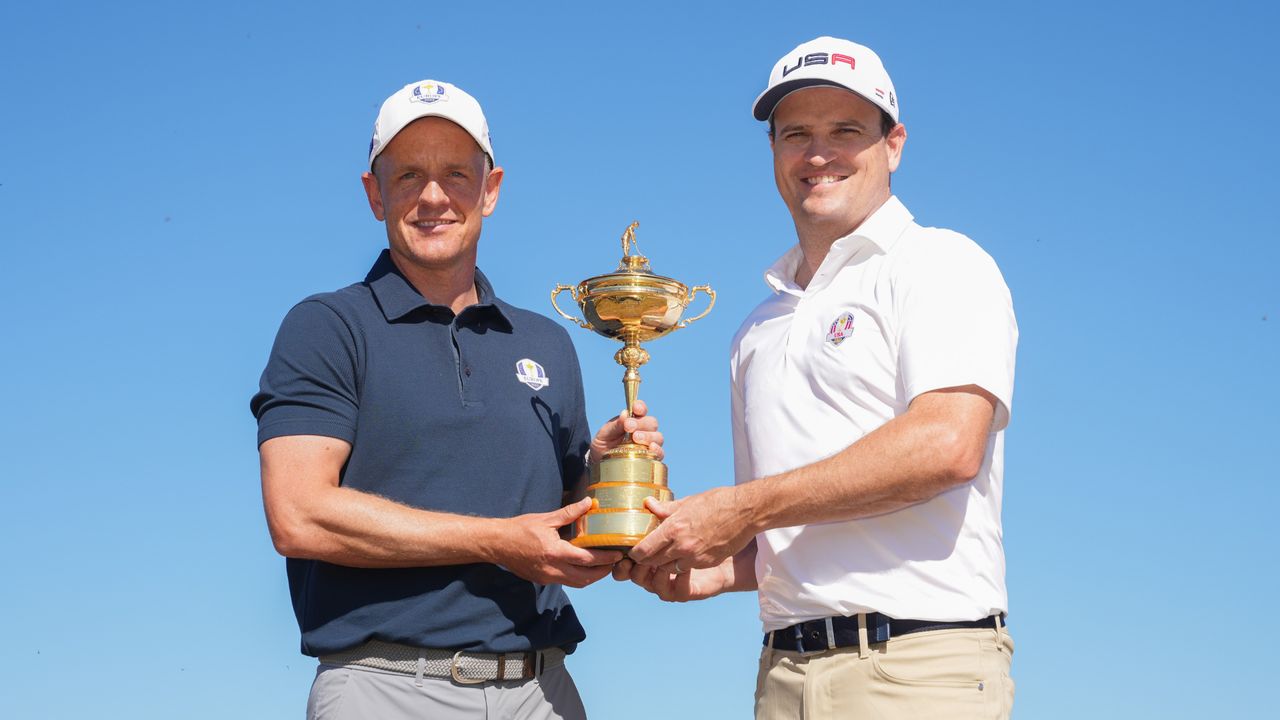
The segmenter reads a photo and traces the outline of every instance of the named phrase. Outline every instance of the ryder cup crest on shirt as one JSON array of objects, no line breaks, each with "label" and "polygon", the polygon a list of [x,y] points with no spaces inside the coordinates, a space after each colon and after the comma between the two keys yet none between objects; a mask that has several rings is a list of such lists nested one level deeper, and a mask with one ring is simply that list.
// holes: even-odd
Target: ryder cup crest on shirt
[{"label": "ryder cup crest on shirt", "polygon": [[516,364],[516,379],[536,391],[541,389],[549,384],[549,379],[544,369],[540,364],[533,360],[527,358],[519,360]]},{"label": "ryder cup crest on shirt", "polygon": [[369,150],[369,162],[371,170],[375,159],[398,133],[414,121],[424,117],[439,117],[452,121],[466,131],[495,165],[491,139],[487,121],[480,105],[476,99],[456,86],[446,82],[429,79],[408,84],[386,99],[382,105],[375,123]]},{"label": "ryder cup crest on shirt", "polygon": [[899,119],[899,105],[893,84],[879,56],[869,48],[847,40],[824,36],[801,44],[777,61],[770,75],[766,90],[758,96],[753,105],[753,116],[760,121],[768,120],[779,102],[790,93],[806,88],[826,86],[843,88],[863,97],[887,113],[897,123]]},{"label": "ryder cup crest on shirt", "polygon": [[838,346],[848,338],[853,335],[854,329],[854,316],[849,312],[844,312],[835,319],[829,327],[825,340],[833,345]]}]

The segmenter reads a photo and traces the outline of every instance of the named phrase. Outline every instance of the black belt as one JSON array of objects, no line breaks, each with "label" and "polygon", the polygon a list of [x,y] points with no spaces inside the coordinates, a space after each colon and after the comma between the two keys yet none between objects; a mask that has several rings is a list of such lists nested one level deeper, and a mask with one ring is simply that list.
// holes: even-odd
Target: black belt
[{"label": "black belt", "polygon": [[[858,645],[858,617],[836,616],[799,623],[764,635],[764,644],[776,649],[807,653]],[[865,615],[869,643],[886,642],[892,637],[933,630],[958,629],[997,628],[997,615],[973,621],[946,622],[890,618],[879,613],[869,613]],[[1001,615],[1000,625],[1005,624]]]}]

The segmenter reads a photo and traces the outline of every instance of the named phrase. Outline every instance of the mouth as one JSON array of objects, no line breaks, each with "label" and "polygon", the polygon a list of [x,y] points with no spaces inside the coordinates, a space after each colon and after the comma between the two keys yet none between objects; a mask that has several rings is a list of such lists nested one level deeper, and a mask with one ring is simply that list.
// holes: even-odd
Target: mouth
[{"label": "mouth", "polygon": [[441,227],[451,225],[457,223],[453,220],[439,219],[431,219],[429,220],[421,220],[410,223],[414,227],[424,230],[432,230]]},{"label": "mouth", "polygon": [[820,175],[801,179],[804,183],[811,186],[816,186],[828,184],[833,184],[847,179],[849,175]]}]

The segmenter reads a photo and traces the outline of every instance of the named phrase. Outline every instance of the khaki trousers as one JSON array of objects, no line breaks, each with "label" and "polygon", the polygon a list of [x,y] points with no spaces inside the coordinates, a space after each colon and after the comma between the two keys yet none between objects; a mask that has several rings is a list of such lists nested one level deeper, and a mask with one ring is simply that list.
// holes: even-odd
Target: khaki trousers
[{"label": "khaki trousers", "polygon": [[998,629],[953,629],[914,633],[860,648],[851,647],[808,654],[765,648],[761,654],[755,697],[755,717],[759,720],[816,720],[820,719],[889,720],[977,720],[1007,720],[1011,714],[1015,686],[1009,674],[1014,645],[1006,628]]}]

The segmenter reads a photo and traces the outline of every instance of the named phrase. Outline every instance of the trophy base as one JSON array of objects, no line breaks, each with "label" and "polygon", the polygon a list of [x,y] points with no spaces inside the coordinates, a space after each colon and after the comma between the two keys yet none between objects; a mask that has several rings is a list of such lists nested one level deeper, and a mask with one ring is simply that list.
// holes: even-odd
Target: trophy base
[{"label": "trophy base", "polygon": [[575,523],[576,535],[571,542],[578,547],[615,550],[627,552],[657,526],[660,520],[645,509],[644,501],[648,496],[667,502],[674,496],[667,486],[667,468],[648,448],[628,442],[608,451],[602,459],[591,467],[591,482],[585,494],[593,499],[592,508]]}]

